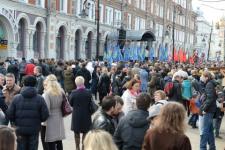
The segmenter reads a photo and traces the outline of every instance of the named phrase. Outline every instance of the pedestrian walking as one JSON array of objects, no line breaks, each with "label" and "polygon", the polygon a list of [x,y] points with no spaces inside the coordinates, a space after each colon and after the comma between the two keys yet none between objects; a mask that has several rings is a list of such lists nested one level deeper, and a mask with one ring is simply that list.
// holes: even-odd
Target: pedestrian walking
[{"label": "pedestrian walking", "polygon": [[98,87],[99,96],[100,104],[102,103],[103,98],[109,94],[110,92],[110,82],[111,84],[110,79],[110,77],[108,75],[108,71],[106,67],[103,67],[102,69],[102,73],[99,80]]},{"label": "pedestrian walking", "polygon": [[82,148],[83,146],[83,141],[87,133],[91,128],[92,123],[91,120],[91,115],[92,115],[90,110],[92,97],[91,91],[85,88],[84,84],[85,82],[84,78],[81,76],[77,76],[79,77],[76,77],[75,81],[77,88],[76,90],[72,91],[72,92],[69,99],[70,103],[73,108],[72,119],[71,125],[71,129],[74,133],[76,148],[78,150],[80,150],[80,145],[81,135],[82,133]]},{"label": "pedestrian walking", "polygon": [[137,109],[136,108],[136,97],[138,96],[140,89],[140,82],[137,80],[133,79],[130,81],[129,82],[127,86],[127,90],[123,93],[122,98],[124,102],[123,111],[125,115],[130,111],[133,110]]},{"label": "pedestrian walking", "polygon": [[199,126],[200,132],[200,150],[206,150],[207,148],[207,144],[209,144],[209,149],[212,150],[216,150],[215,140],[214,136],[213,127],[213,118],[217,108],[216,101],[217,97],[216,88],[217,83],[213,80],[213,78],[212,74],[208,71],[204,71],[202,76],[201,79],[206,85],[205,88],[205,97],[203,101],[202,99],[202,104],[200,107],[200,113],[199,120],[200,128]]},{"label": "pedestrian walking", "polygon": [[163,106],[162,110],[161,111],[154,127],[148,130],[145,136],[144,141],[142,148],[142,150],[166,150],[170,149],[175,150],[173,149],[186,150],[192,150],[189,138],[184,134],[185,130],[185,118],[186,114],[184,106],[182,104],[175,102],[169,102],[167,105]]},{"label": "pedestrian walking", "polygon": [[38,145],[39,133],[41,126],[41,122],[45,122],[49,115],[49,112],[47,106],[43,97],[37,93],[37,91],[35,87],[36,83],[37,82],[35,77],[33,76],[26,76],[24,79],[24,86],[21,91],[20,94],[15,95],[10,106],[7,111],[7,116],[16,130],[17,138],[17,144],[18,142],[17,150],[38,150]]},{"label": "pedestrian walking", "polygon": [[44,77],[42,73],[42,68],[40,66],[36,66],[34,69],[34,75],[36,76],[37,82],[36,86],[38,94],[42,95],[44,91],[44,85],[43,87]]},{"label": "pedestrian walking", "polygon": [[61,108],[63,99],[63,93],[65,96],[65,94],[58,81],[57,80],[56,76],[51,74],[47,76],[44,82],[44,87],[45,89],[43,95],[44,98],[48,108],[50,114],[48,119],[46,120],[45,125],[47,126],[42,126],[42,132],[43,134],[45,130],[45,142],[47,142],[49,149],[50,150],[63,150],[63,145],[62,140],[65,139],[65,134],[64,121]]},{"label": "pedestrian walking", "polygon": [[149,115],[148,111],[148,107],[149,109],[151,99],[149,95],[145,93],[141,93],[136,99],[137,110],[135,110],[129,111],[127,115],[122,118],[119,123],[114,134],[114,138],[115,142],[118,147],[119,150],[139,150],[141,149],[144,138],[144,136],[146,132],[149,127],[149,122],[147,119]]}]

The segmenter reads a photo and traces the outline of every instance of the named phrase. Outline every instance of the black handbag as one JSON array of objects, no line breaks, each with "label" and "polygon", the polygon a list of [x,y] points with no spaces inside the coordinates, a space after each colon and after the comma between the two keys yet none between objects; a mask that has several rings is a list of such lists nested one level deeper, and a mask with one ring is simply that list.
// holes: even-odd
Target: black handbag
[{"label": "black handbag", "polygon": [[62,116],[65,117],[71,114],[73,110],[65,94],[63,92],[62,97],[63,95],[63,99],[61,107],[62,112]]},{"label": "black handbag", "polygon": [[90,104],[89,110],[90,108],[90,113],[93,114],[98,110],[98,106],[94,101],[92,98]]}]

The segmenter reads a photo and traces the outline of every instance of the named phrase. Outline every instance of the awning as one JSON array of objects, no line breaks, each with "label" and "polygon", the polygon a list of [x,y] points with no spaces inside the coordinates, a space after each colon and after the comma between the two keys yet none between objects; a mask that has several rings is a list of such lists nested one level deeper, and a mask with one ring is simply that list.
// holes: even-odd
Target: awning
[{"label": "awning", "polygon": [[[156,39],[156,38],[153,32],[149,30],[130,30],[126,31],[126,38],[127,40],[136,41],[155,41]],[[114,40],[118,39],[119,35],[119,33],[117,32],[113,32],[109,34],[108,37],[109,40]]]}]

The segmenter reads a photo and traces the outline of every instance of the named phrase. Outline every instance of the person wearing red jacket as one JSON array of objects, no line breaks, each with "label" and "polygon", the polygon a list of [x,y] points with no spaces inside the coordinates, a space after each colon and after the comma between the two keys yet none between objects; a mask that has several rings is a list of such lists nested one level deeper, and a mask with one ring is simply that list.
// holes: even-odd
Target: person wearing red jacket
[{"label": "person wearing red jacket", "polygon": [[25,69],[25,74],[28,75],[34,75],[34,67],[35,69],[34,61],[32,58],[26,66]]}]

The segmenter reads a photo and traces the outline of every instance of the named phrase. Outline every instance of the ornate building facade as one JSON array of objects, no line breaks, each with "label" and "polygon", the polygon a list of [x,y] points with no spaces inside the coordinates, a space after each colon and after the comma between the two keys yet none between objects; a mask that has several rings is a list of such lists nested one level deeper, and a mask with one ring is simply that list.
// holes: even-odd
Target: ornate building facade
[{"label": "ornate building facade", "polygon": [[[0,0],[0,38],[1,42],[0,49],[0,58],[11,57],[20,58],[24,57],[28,58],[48,58],[67,59],[65,60],[80,58],[95,58],[96,52],[96,38],[97,34],[96,29],[97,0]],[[100,34],[99,33],[100,43],[99,53],[101,57],[103,55],[108,35],[118,31],[122,26],[127,30],[148,30],[155,34],[156,40],[152,45],[156,51],[160,44],[172,46],[172,37],[173,20],[175,17],[175,39],[176,47],[181,47],[187,50],[191,50],[194,46],[195,36],[195,30],[196,14],[192,11],[191,0],[115,0],[101,0],[99,10]],[[178,8],[182,10],[182,15],[176,14],[177,16],[173,17],[174,9],[176,9],[175,5],[180,7]],[[87,15],[82,17],[81,14],[84,10]]]}]

